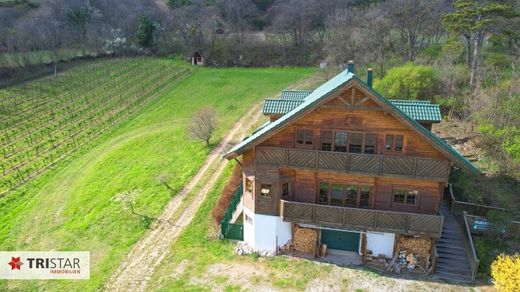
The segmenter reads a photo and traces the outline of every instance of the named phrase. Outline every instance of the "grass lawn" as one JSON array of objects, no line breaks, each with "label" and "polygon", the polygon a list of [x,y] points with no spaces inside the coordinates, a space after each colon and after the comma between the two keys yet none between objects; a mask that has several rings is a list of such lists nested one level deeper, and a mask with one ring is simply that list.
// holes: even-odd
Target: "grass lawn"
[{"label": "grass lawn", "polygon": [[[6,197],[0,199],[0,250],[91,250],[91,280],[84,281],[0,281],[0,290],[10,289],[37,290],[95,290],[100,288],[132,246],[148,228],[150,222],[122,210],[120,205],[111,199],[119,192],[140,189],[136,204],[136,212],[156,217],[175,193],[170,192],[159,180],[164,177],[175,190],[179,190],[198,169],[211,149],[205,147],[203,142],[188,139],[185,129],[193,113],[204,106],[213,106],[218,113],[219,125],[212,143],[217,143],[227,130],[251,105],[267,96],[275,94],[289,85],[310,75],[314,69],[221,69],[195,68],[191,75],[175,83],[158,98],[138,115],[95,141],[92,146],[76,153],[65,163]],[[224,245],[228,254],[231,247]]]}]

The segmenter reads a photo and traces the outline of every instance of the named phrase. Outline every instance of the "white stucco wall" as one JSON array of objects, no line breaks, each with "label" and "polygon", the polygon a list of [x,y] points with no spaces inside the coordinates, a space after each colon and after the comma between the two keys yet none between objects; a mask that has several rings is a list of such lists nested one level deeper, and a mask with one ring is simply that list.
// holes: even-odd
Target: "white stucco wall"
[{"label": "white stucco wall", "polygon": [[276,239],[277,223],[276,216],[263,215],[259,214],[255,214],[254,221],[255,236],[255,240],[254,249],[257,251],[269,251],[276,250]]},{"label": "white stucco wall", "polygon": [[254,222],[253,220],[251,224],[248,220],[246,220],[246,216],[253,219],[254,220],[254,213],[243,205],[243,222],[244,240],[250,247],[254,247],[255,234],[254,225],[253,226]]},{"label": "white stucco wall", "polygon": [[367,232],[367,249],[372,251],[372,255],[376,256],[380,254],[384,254],[388,258],[393,257],[393,252],[395,237],[395,233],[385,233],[371,232]]},{"label": "white stucco wall", "polygon": [[[283,222],[279,216],[274,216],[258,214],[255,214],[244,206],[244,241],[256,251],[276,251],[278,246],[282,246],[292,238],[291,224],[287,222]],[[252,223],[248,222],[247,221],[245,216],[252,218]]]},{"label": "white stucco wall", "polygon": [[276,217],[277,219],[277,245],[280,247],[284,245],[290,240],[292,239],[292,228],[291,223],[285,222],[280,218],[282,217]]}]

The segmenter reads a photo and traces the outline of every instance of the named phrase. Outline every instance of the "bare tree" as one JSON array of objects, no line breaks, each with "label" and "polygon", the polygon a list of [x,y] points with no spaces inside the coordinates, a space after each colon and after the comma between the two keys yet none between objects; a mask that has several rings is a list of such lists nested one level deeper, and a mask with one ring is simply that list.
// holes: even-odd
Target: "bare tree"
[{"label": "bare tree", "polygon": [[176,191],[176,190],[168,184],[168,181],[171,180],[169,173],[163,172],[159,174],[157,178],[160,183],[164,185],[167,189],[171,191],[173,195]]},{"label": "bare tree", "polygon": [[236,40],[241,43],[244,41],[244,31],[249,27],[249,22],[258,12],[257,8],[251,1],[247,0],[221,0],[217,2],[223,16],[229,24],[232,31],[235,36]]},{"label": "bare tree", "polygon": [[204,141],[208,147],[210,144],[210,140],[213,134],[216,127],[216,113],[213,109],[209,107],[205,107],[195,114],[195,115],[192,119],[188,128],[188,132],[192,138],[199,139]]},{"label": "bare tree", "polygon": [[142,215],[135,212],[134,208],[137,198],[141,192],[141,190],[137,189],[133,189],[135,190],[121,192],[116,194],[111,200],[120,204],[123,211],[129,211],[134,215]]},{"label": "bare tree", "polygon": [[[414,61],[418,49],[422,48],[428,45],[432,38],[431,31],[435,32],[435,37],[437,37],[441,14],[442,1],[438,0],[427,1],[425,0],[395,0],[387,3],[389,16],[400,31],[401,41],[401,47],[404,47],[406,42],[407,60]],[[434,30],[430,29],[435,26]]]}]

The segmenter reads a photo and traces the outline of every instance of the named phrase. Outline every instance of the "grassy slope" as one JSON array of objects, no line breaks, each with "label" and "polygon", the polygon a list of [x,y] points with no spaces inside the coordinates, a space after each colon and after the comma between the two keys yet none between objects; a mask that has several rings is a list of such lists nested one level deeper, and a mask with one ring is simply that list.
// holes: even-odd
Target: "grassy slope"
[{"label": "grassy slope", "polygon": [[135,206],[138,212],[153,216],[160,214],[161,210],[173,195],[159,181],[158,176],[167,177],[170,185],[178,191],[196,171],[209,151],[201,142],[193,142],[186,136],[185,128],[193,112],[205,105],[213,105],[219,114],[219,125],[215,141],[224,134],[227,128],[242,115],[251,104],[267,95],[275,93],[289,84],[310,74],[313,70],[305,69],[211,69],[201,68],[185,79],[176,84],[172,84],[172,88],[135,118],[122,125],[111,134],[100,141],[97,146],[74,155],[70,163],[49,174],[43,176],[9,197],[0,199],[0,250],[90,250],[92,258],[92,272],[90,281],[69,282],[65,281],[0,281],[0,288],[47,289],[67,288],[76,290],[100,288],[128,250],[139,239],[150,223],[121,210],[120,206],[110,200],[116,193],[137,188],[142,191]]}]

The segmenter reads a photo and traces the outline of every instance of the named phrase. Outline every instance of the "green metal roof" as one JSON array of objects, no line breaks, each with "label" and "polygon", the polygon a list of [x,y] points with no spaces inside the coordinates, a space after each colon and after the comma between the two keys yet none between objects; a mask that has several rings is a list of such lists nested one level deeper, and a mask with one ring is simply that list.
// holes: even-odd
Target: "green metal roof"
[{"label": "green metal roof", "polygon": [[390,99],[389,101],[393,103],[394,104],[403,104],[418,105],[431,104],[431,101],[427,100],[400,100]]},{"label": "green metal roof", "polygon": [[284,99],[276,99],[266,98],[264,104],[263,109],[263,113],[266,114],[272,115],[273,114],[280,114],[282,115],[288,113],[299,105],[304,102],[304,100]]},{"label": "green metal roof", "polygon": [[[416,121],[427,121],[436,123],[441,121],[442,119],[439,105],[433,104],[429,101],[409,100],[388,100],[406,114]],[[263,112],[264,115],[285,114],[289,112],[305,101],[305,98],[301,99],[290,99],[286,97],[286,99],[277,99],[267,98],[264,103]],[[296,90],[291,92],[297,92]],[[302,96],[306,93],[302,93]]]},{"label": "green metal roof", "polygon": [[353,82],[372,94],[377,98],[374,101],[387,110],[414,130],[420,135],[431,142],[433,146],[452,160],[458,166],[470,172],[479,172],[478,168],[462,155],[443,140],[425,128],[387,99],[383,97],[354,74],[345,70],[323,84],[306,97],[303,102],[276,120],[263,127],[231,149],[225,156],[230,159],[242,154],[247,150],[268,138],[273,134],[282,129],[288,124],[301,116],[313,110],[315,106],[328,97],[333,95],[347,85]]},{"label": "green metal roof", "polygon": [[407,103],[396,102],[395,100],[390,100],[390,104],[391,103],[413,119],[417,121],[423,121],[436,122],[434,123],[441,122],[442,118],[439,105],[435,104],[427,103],[423,102],[415,103],[411,102]]},{"label": "green metal roof", "polygon": [[280,97],[282,99],[302,100],[304,99],[314,91],[311,90],[283,90]]}]

